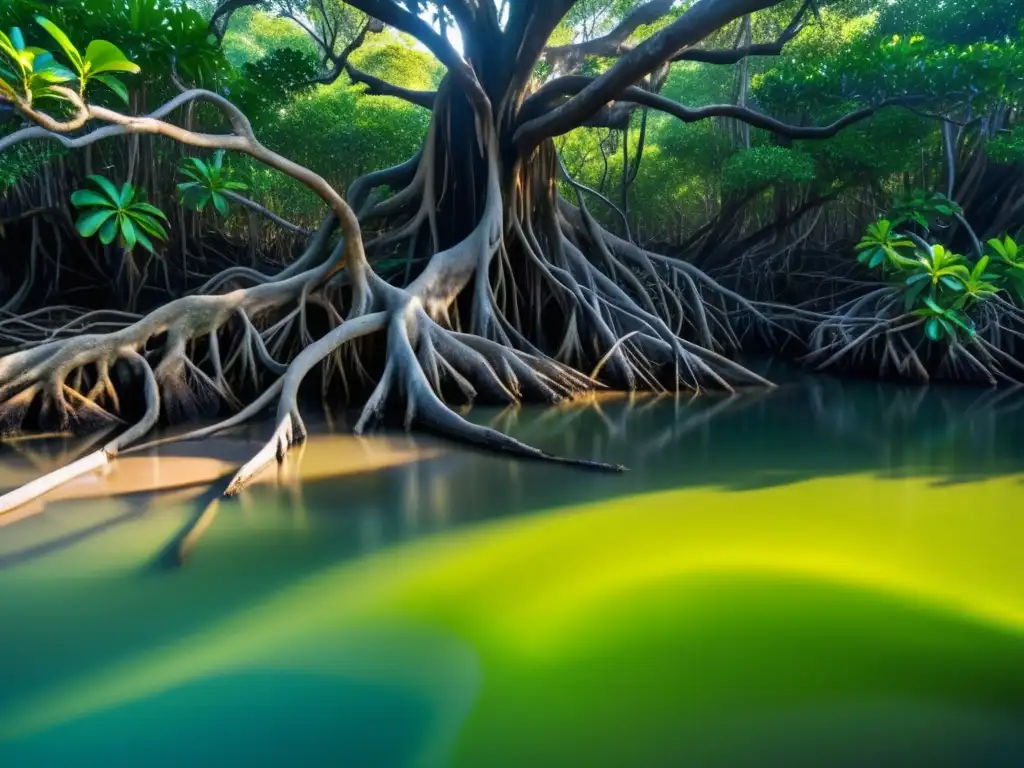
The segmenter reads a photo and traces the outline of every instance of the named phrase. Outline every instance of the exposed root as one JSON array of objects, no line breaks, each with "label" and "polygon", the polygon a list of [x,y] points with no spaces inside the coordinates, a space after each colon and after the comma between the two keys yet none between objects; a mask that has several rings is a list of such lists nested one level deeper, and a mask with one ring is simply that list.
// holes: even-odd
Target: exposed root
[{"label": "exposed root", "polygon": [[[764,307],[747,301],[687,264],[655,254],[605,231],[586,209],[581,192],[576,208],[559,198],[553,182],[559,163],[550,142],[510,173],[504,172],[498,128],[486,100],[472,103],[477,150],[465,181],[474,189],[472,229],[444,248],[438,211],[452,192],[458,157],[468,148],[451,146],[451,100],[442,92],[424,150],[411,162],[356,182],[351,195],[363,221],[386,221],[388,229],[363,249],[360,225],[348,204],[317,175],[288,163],[256,142],[247,123],[220,96],[190,91],[148,118],[130,119],[94,107],[93,114],[116,125],[110,132],[159,133],[196,146],[217,146],[240,150],[302,181],[329,205],[332,213],[294,264],[274,277],[245,267],[233,267],[209,280],[198,293],[172,302],[144,317],[47,315],[21,318],[5,331],[24,340],[17,352],[0,359],[0,409],[17,429],[35,404],[60,428],[126,418],[126,383],[145,376],[145,415],[104,450],[1,499],[8,509],[110,460],[117,452],[198,439],[243,423],[277,401],[272,437],[236,474],[225,491],[230,497],[306,436],[298,402],[301,384],[315,367],[341,374],[347,392],[346,367],[365,379],[371,377],[358,353],[348,354],[345,345],[378,332],[387,341],[384,365],[356,424],[357,433],[372,428],[398,409],[407,428],[420,427],[496,452],[606,471],[621,471],[623,467],[555,456],[457,414],[447,402],[483,400],[514,405],[524,400],[554,403],[607,386],[665,392],[771,386],[766,380],[727,358],[748,328],[779,328]],[[185,132],[161,121],[170,108],[197,99],[213,102],[233,120],[235,136],[209,136]],[[137,446],[162,414],[192,417],[206,407],[227,407],[236,414],[210,426]],[[385,281],[372,268],[364,253],[385,253],[398,245],[409,250],[403,288]],[[309,312],[326,316],[329,331],[315,339]],[[406,185],[383,201],[374,194],[384,183]],[[426,244],[422,271],[412,275],[414,256]],[[336,221],[344,236],[331,248]],[[248,405],[241,404],[246,392],[259,392]]]},{"label": "exposed root", "polygon": [[975,332],[960,339],[931,342],[924,334],[925,319],[905,312],[902,293],[894,287],[880,287],[846,303],[817,322],[810,336],[805,361],[819,370],[852,370],[858,372],[872,372],[880,377],[923,383],[937,379],[994,385],[1024,382],[1024,364],[1011,353],[1024,338],[1024,312],[1001,298],[992,299],[982,307]]}]

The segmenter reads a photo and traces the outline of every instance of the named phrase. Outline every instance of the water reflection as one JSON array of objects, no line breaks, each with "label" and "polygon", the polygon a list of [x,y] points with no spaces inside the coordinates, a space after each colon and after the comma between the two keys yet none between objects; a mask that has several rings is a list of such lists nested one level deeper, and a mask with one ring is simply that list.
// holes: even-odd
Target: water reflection
[{"label": "water reflection", "polygon": [[[608,394],[553,407],[471,411],[469,416],[554,453],[624,464],[632,469],[624,475],[600,475],[560,466],[507,460],[421,436],[385,435],[366,438],[324,432],[326,424],[280,466],[269,468],[237,502],[217,501],[228,476],[260,445],[267,427],[259,424],[226,436],[121,459],[106,474],[79,478],[30,508],[0,518],[0,527],[47,509],[40,522],[21,521],[17,534],[0,543],[0,568],[48,554],[156,509],[177,509],[181,520],[173,534],[151,554],[150,563],[163,567],[180,564],[212,527],[265,529],[269,539],[285,528],[298,537],[315,530],[328,558],[351,556],[454,526],[565,505],[684,486],[710,486],[735,490],[773,486],[821,477],[867,472],[890,478],[922,476],[944,484],[1019,472],[1024,463],[1024,397],[1013,391],[903,387],[772,371],[781,387],[765,392],[680,398]],[[63,438],[6,443],[0,485],[11,487],[86,452],[95,443]]]}]

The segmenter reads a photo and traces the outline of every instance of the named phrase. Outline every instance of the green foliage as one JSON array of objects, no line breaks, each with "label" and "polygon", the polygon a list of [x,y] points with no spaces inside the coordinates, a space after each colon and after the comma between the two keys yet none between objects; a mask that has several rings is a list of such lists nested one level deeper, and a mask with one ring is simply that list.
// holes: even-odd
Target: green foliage
[{"label": "green foliage", "polygon": [[914,243],[896,233],[891,222],[886,219],[881,219],[868,226],[865,234],[856,247],[858,254],[857,261],[871,269],[879,268],[886,260],[891,268],[897,270],[902,267],[911,266],[912,259],[901,255],[900,250],[914,247]]},{"label": "green foliage", "polygon": [[444,71],[435,58],[423,51],[412,38],[405,36],[380,35],[371,37],[357,50],[353,52],[351,60],[356,67],[370,74],[402,87],[418,90],[429,90],[438,87]]},{"label": "green foliage", "polygon": [[227,199],[224,194],[227,191],[241,191],[247,188],[245,184],[230,179],[228,170],[223,165],[224,151],[216,151],[210,164],[198,158],[193,157],[185,159],[179,172],[191,180],[177,185],[177,191],[184,205],[194,210],[201,212],[212,202],[214,209],[223,216],[227,216],[229,208]]},{"label": "green foliage", "polygon": [[240,71],[226,90],[233,103],[245,113],[253,116],[257,121],[312,89],[310,82],[320,72],[320,63],[311,53],[290,48],[274,49],[274,50],[257,60],[244,63]]},{"label": "green foliage", "polygon": [[[904,238],[896,229],[896,224],[885,218],[870,224],[857,247],[859,262],[872,269],[881,269],[891,283],[902,291],[904,311],[914,316],[924,318],[924,332],[931,341],[956,340],[959,334],[975,335],[975,325],[970,313],[973,309],[1005,291],[1024,304],[1024,254],[1010,236],[988,241],[990,253],[981,257],[973,264],[964,256],[951,251],[940,244]],[[933,196],[922,193],[918,196],[932,202]],[[905,221],[917,221],[911,215]]]},{"label": "green foliage", "polygon": [[1024,126],[1016,126],[1012,130],[997,137],[988,144],[987,151],[990,158],[999,163],[1019,163],[1024,162]]},{"label": "green foliage", "polygon": [[127,88],[110,73],[121,73],[136,74],[141,71],[140,67],[127,59],[118,47],[104,40],[93,40],[88,44],[85,54],[81,54],[63,31],[52,22],[39,15],[36,20],[58,44],[72,66],[74,73],[73,77],[65,77],[60,83],[72,79],[77,79],[80,94],[84,94],[89,83],[95,79],[110,88],[127,104],[128,100]]},{"label": "green foliage", "polygon": [[765,73],[754,78],[754,87],[759,99],[777,111],[792,113],[805,109],[808,104],[824,107],[847,108],[851,102],[874,102],[900,96],[927,97],[932,105],[940,105],[947,110],[969,102],[976,109],[1004,101],[1017,102],[1024,90],[1024,49],[1018,39],[955,45],[940,44],[918,35],[881,37],[863,36],[852,40],[837,50],[824,56],[810,50],[804,50]]},{"label": "green foliage", "polygon": [[925,318],[924,330],[926,335],[931,341],[939,342],[945,339],[953,342],[957,339],[959,330],[972,337],[975,333],[975,327],[973,321],[961,310],[950,307],[943,307],[930,296],[925,295],[923,299],[924,306],[912,311],[912,315]]},{"label": "green foliage", "polygon": [[13,27],[9,35],[0,31],[0,96],[10,100],[22,99],[31,105],[34,98],[42,98],[55,95],[51,87],[74,80],[75,75],[66,68],[57,63],[51,54],[40,48],[26,46],[25,39],[19,27]]},{"label": "green foliage", "polygon": [[55,157],[63,155],[67,152],[60,144],[36,142],[17,145],[0,154],[0,197],[12,187],[36,174],[44,165]]},{"label": "green foliage", "polygon": [[972,275],[963,256],[948,250],[940,244],[934,244],[920,251],[916,259],[908,260],[907,264],[901,264],[902,271],[908,275],[904,281],[908,288],[908,294],[923,285],[933,292],[941,288],[957,293],[964,292],[966,282]]},{"label": "green foliage", "polygon": [[9,36],[0,31],[0,94],[11,100],[19,99],[29,105],[38,100],[46,98],[62,99],[65,97],[54,87],[76,81],[79,94],[84,95],[89,84],[94,81],[103,83],[127,103],[127,89],[112,73],[138,73],[141,68],[127,59],[118,47],[104,40],[91,40],[83,55],[60,27],[44,17],[38,16],[34,19],[38,24],[58,46],[70,67],[60,64],[50,52],[42,48],[26,46],[24,37],[18,27],[13,27]]},{"label": "green foliage", "polygon": [[723,169],[723,190],[731,192],[753,191],[771,186],[783,187],[808,182],[814,178],[815,168],[813,160],[804,153],[779,146],[758,146],[735,154],[727,160]]},{"label": "green foliage", "polygon": [[72,194],[71,201],[79,211],[79,217],[74,225],[82,237],[91,237],[98,234],[102,243],[108,245],[116,240],[129,251],[140,245],[150,252],[156,253],[150,236],[167,241],[167,232],[160,220],[167,221],[163,212],[154,206],[138,199],[138,192],[130,183],[124,183],[120,190],[106,177],[91,174],[88,178],[96,188],[79,190]]},{"label": "green foliage", "polygon": [[[96,66],[105,67],[110,50],[94,49],[91,54],[86,43],[91,40],[114,40],[121,54],[120,58],[136,63],[145,74],[135,79],[133,85],[155,91],[158,98],[173,91],[169,76],[171,59],[175,58],[180,74],[187,80],[210,86],[228,73],[227,62],[216,40],[210,33],[206,19],[189,4],[175,0],[62,0],[58,4],[48,0],[8,0],[0,5],[0,27],[19,26],[25,32],[29,45],[50,46],[55,42],[46,31],[34,24],[35,16],[43,16],[64,34],[67,44],[77,52],[83,63],[92,59],[91,74],[111,79],[118,70],[97,72]],[[70,65],[76,62],[59,39],[56,47],[64,51]]]},{"label": "green foliage", "polygon": [[915,189],[904,195],[897,196],[892,205],[891,212],[894,227],[912,221],[918,224],[926,230],[930,229],[940,218],[963,214],[962,208],[955,202],[942,193],[930,193],[921,189]]},{"label": "green foliage", "polygon": [[996,261],[996,269],[1003,278],[1011,294],[1017,299],[1019,303],[1024,304],[1024,249],[1020,249],[1017,243],[1009,235],[1005,235],[1003,239],[990,239],[987,244],[992,255]]}]

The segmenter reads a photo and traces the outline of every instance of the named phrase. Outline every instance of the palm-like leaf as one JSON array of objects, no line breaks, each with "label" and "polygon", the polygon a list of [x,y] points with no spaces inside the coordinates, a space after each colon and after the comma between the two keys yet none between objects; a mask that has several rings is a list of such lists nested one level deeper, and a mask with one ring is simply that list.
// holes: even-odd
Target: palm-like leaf
[{"label": "palm-like leaf", "polygon": [[98,175],[90,175],[89,179],[99,190],[79,190],[72,194],[72,203],[82,212],[75,226],[83,237],[90,237],[98,233],[102,244],[109,245],[119,238],[123,246],[129,251],[140,245],[147,250],[156,253],[151,237],[166,241],[169,235],[160,220],[167,221],[165,214],[153,205],[136,199],[138,192],[131,184],[125,183],[118,189],[110,180]]},{"label": "palm-like leaf", "polygon": [[178,184],[176,188],[183,205],[201,213],[210,203],[221,216],[229,215],[229,202],[224,192],[246,189],[246,184],[228,179],[228,170],[224,165],[224,151],[216,151],[209,164],[200,158],[192,157],[183,162],[180,172],[188,181]]}]

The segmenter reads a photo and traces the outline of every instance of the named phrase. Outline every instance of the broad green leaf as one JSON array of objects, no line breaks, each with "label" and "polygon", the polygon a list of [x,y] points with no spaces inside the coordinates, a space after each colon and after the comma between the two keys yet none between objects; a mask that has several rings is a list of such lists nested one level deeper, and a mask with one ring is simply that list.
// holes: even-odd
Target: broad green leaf
[{"label": "broad green leaf", "polygon": [[13,44],[11,40],[4,32],[0,31],[0,53],[4,54],[13,60],[17,58],[18,51]]},{"label": "broad green leaf", "polygon": [[210,177],[210,170],[207,164],[199,158],[190,156],[189,161],[195,166],[199,173],[204,179]]},{"label": "broad green leaf", "polygon": [[233,181],[227,181],[224,185],[224,189],[230,190],[243,191],[247,189],[247,185],[241,182]]},{"label": "broad green leaf", "polygon": [[145,202],[136,202],[132,207],[133,211],[137,210],[138,211],[162,218],[166,221],[167,219],[166,215],[157,207]]},{"label": "broad green leaf", "polygon": [[145,233],[138,229],[135,234],[137,238],[138,244],[142,245],[145,249],[151,253],[156,254],[153,244]]},{"label": "broad green leaf", "polygon": [[964,286],[962,282],[956,278],[947,275],[948,276],[941,277],[941,282],[949,288],[958,292],[964,290]]},{"label": "broad green leaf", "polygon": [[1003,259],[1007,259],[1008,254],[1003,242],[994,238],[988,241],[988,245]]},{"label": "broad green leaf", "polygon": [[137,73],[141,71],[137,65],[128,60],[122,51],[113,44],[103,40],[93,40],[87,47],[84,61],[86,73],[90,76],[106,72],[116,72]]},{"label": "broad green leaf", "polygon": [[112,210],[101,210],[84,214],[75,222],[76,230],[84,237],[90,237],[94,235],[105,222],[115,216],[116,212]]},{"label": "broad green leaf", "polygon": [[12,44],[16,51],[23,51],[25,48],[25,43],[23,35],[19,27],[15,27],[11,29],[10,39]]},{"label": "broad green leaf", "polygon": [[106,197],[98,193],[91,190],[78,190],[70,195],[71,203],[77,207],[97,207],[115,208],[114,203]]},{"label": "broad green leaf", "polygon": [[65,83],[73,80],[77,77],[72,71],[52,60],[51,54],[46,54],[51,60],[43,65],[40,65],[40,57],[38,57],[34,63],[34,73],[36,77],[44,82],[54,84]]},{"label": "broad green leaf", "polygon": [[99,186],[115,205],[119,205],[120,195],[114,184],[104,177],[93,173],[86,178]]},{"label": "broad green leaf", "polygon": [[106,222],[100,231],[100,240],[105,245],[110,245],[116,238],[119,230],[120,220],[120,216],[115,216]]},{"label": "broad green leaf", "polygon": [[116,94],[125,104],[129,104],[129,94],[125,85],[115,77],[111,75],[101,75],[94,76],[92,79],[100,82],[106,86]]},{"label": "broad green leaf", "polygon": [[906,280],[907,285],[912,285],[926,280],[930,277],[927,273],[921,272],[908,277]]},{"label": "broad green leaf", "polygon": [[119,195],[119,203],[121,208],[127,208],[134,197],[135,191],[131,184],[125,182],[122,186]]},{"label": "broad green leaf", "polygon": [[942,326],[940,325],[938,317],[930,317],[925,324],[925,332],[928,338],[936,343],[942,339]]},{"label": "broad green leaf", "polygon": [[134,214],[132,217],[136,225],[138,230],[144,231],[160,239],[164,240],[168,240],[168,234],[162,225],[154,218],[145,214]]},{"label": "broad green leaf", "polygon": [[44,17],[36,15],[35,19],[38,24],[40,24],[60,46],[71,63],[81,76],[84,68],[81,55],[64,32],[55,24]]},{"label": "broad green leaf", "polygon": [[131,219],[127,216],[122,218],[120,226],[121,235],[128,250],[133,250],[137,242],[136,229]]},{"label": "broad green leaf", "polygon": [[229,208],[226,200],[221,194],[213,193],[212,198],[214,206],[219,213],[223,216],[228,216]]}]

